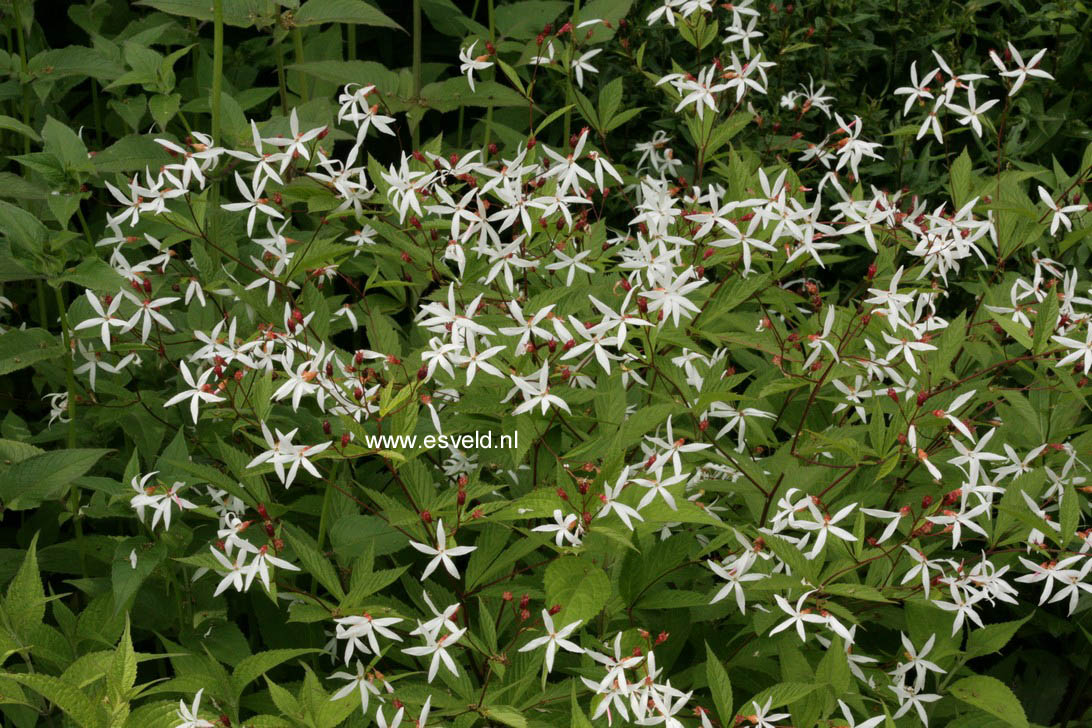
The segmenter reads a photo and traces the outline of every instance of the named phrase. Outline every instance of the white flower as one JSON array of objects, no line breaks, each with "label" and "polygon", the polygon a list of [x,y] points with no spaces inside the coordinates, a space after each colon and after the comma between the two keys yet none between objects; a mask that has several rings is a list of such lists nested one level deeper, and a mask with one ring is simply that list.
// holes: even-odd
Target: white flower
[{"label": "white flower", "polygon": [[[307,160],[311,159],[307,144],[318,136],[325,130],[325,126],[313,128],[305,132],[300,133],[297,111],[294,107],[290,115],[290,137],[279,137],[263,140],[277,147],[284,147],[283,156],[280,170],[282,174],[297,157],[302,157]],[[259,195],[260,191],[256,189],[255,196]]]},{"label": "white flower", "polygon": [[261,195],[268,178],[263,178],[260,182],[256,181],[252,189],[248,186],[236,170],[235,177],[240,194],[245,198],[246,202],[221,204],[222,208],[229,211],[238,211],[249,210],[247,221],[247,236],[252,235],[256,213],[260,211],[271,217],[283,219],[283,215],[268,204],[268,200]]},{"label": "white flower", "polygon": [[578,58],[572,60],[571,64],[578,86],[582,88],[584,79],[583,75],[585,71],[592,73],[598,73],[598,69],[590,64],[589,60],[602,52],[602,48],[597,48],[584,53]]},{"label": "white flower", "polygon": [[341,671],[336,672],[331,675],[331,679],[341,679],[350,681],[338,690],[329,700],[333,701],[338,700],[351,694],[355,689],[359,691],[363,713],[367,713],[370,695],[379,695],[379,690],[374,683],[374,677],[370,677],[359,659],[356,662],[356,675]]},{"label": "white flower", "polygon": [[403,653],[418,657],[432,655],[427,680],[430,684],[435,677],[441,661],[453,675],[458,676],[458,669],[452,657],[447,653],[447,649],[454,645],[466,631],[466,627],[440,635],[436,632],[423,629],[423,627],[419,622],[419,628],[425,640],[425,645],[416,647],[402,648]]},{"label": "white flower", "polygon": [[122,294],[113,297],[105,310],[98,299],[90,290],[86,290],[85,295],[96,315],[81,322],[73,327],[73,331],[100,326],[100,333],[103,344],[108,352],[110,348],[110,335],[109,328],[113,326],[120,329],[125,329],[129,324],[123,319],[115,316],[122,300]]},{"label": "white flower", "polygon": [[556,509],[552,512],[555,523],[535,527],[531,531],[550,533],[555,533],[555,543],[560,549],[566,541],[573,547],[581,545],[581,536],[584,530],[578,515],[573,513],[565,514],[560,509]]},{"label": "white flower", "polygon": [[225,401],[223,397],[213,394],[213,389],[207,382],[214,372],[211,368],[204,371],[194,380],[184,360],[179,363],[183,378],[190,388],[170,398],[164,403],[164,407],[172,406],[190,398],[190,408],[193,421],[196,425],[198,418],[198,407],[200,402],[220,402]]},{"label": "white flower", "polygon": [[1002,77],[1017,78],[1009,92],[1009,96],[1015,95],[1029,76],[1053,80],[1053,76],[1044,70],[1035,67],[1046,53],[1046,49],[1040,49],[1026,64],[1017,49],[1009,41],[1008,48],[1016,64],[1016,70],[1007,70],[1001,59],[995,51],[990,51],[990,58],[999,70]]},{"label": "white flower", "polygon": [[475,40],[468,48],[460,50],[459,54],[460,66],[460,74],[466,73],[471,92],[475,91],[473,72],[479,70],[483,70],[494,65],[492,62],[486,60],[490,55],[484,54],[474,58],[473,53],[477,40]]},{"label": "white flower", "polygon": [[510,394],[514,394],[515,390],[521,391],[525,401],[512,411],[512,415],[518,415],[532,410],[537,406],[541,405],[541,411],[544,415],[551,405],[570,413],[569,405],[559,396],[550,394],[550,388],[548,384],[549,371],[548,364],[544,362],[537,374],[521,378],[511,374],[510,377],[516,386]]},{"label": "white flower", "polygon": [[263,584],[268,592],[269,589],[269,565],[293,571],[299,571],[300,568],[279,558],[269,555],[267,546],[262,546],[251,563],[246,569],[247,573],[244,590],[248,590],[255,576],[260,576]]},{"label": "white flower", "polygon": [[752,701],[752,705],[755,710],[753,717],[753,722],[756,728],[776,728],[775,721],[779,721],[790,717],[789,713],[779,714],[767,714],[771,707],[773,698],[771,696],[761,708],[756,701]]},{"label": "white flower", "polygon": [[1056,335],[1051,337],[1052,341],[1073,349],[1055,363],[1056,367],[1067,366],[1078,360],[1082,360],[1083,371],[1087,375],[1092,367],[1092,324],[1086,324],[1086,338],[1083,343],[1075,339]]},{"label": "white flower", "polygon": [[777,604],[790,618],[779,624],[769,632],[770,636],[794,626],[802,641],[806,641],[805,623],[812,623],[823,624],[827,622],[826,618],[809,610],[803,610],[803,604],[813,591],[808,591],[801,596],[794,607],[781,595],[775,594],[774,598]]},{"label": "white flower", "polygon": [[971,127],[975,132],[977,136],[981,137],[982,133],[982,128],[979,116],[986,111],[998,103],[997,99],[990,100],[979,106],[976,106],[976,96],[973,82],[968,89],[968,103],[966,107],[950,103],[948,104],[948,108],[958,114],[963,114],[957,121],[962,125]]},{"label": "white flower", "polygon": [[468,554],[475,550],[476,546],[455,546],[448,548],[447,543],[447,537],[443,527],[443,522],[440,518],[437,523],[436,534],[436,548],[410,540],[409,545],[420,552],[434,557],[426,567],[421,577],[422,581],[427,578],[441,563],[452,578],[461,579],[460,575],[454,564],[452,557]]},{"label": "white flower", "polygon": [[187,708],[183,699],[179,703],[179,708],[176,713],[178,718],[183,721],[174,728],[215,728],[215,723],[199,718],[199,708],[201,699],[203,692],[203,688],[196,693],[192,706]]},{"label": "white flower", "polygon": [[582,619],[569,624],[559,630],[555,630],[554,624],[551,616],[547,610],[543,610],[542,615],[544,628],[548,634],[532,640],[519,649],[519,652],[527,652],[546,644],[545,664],[547,673],[551,672],[556,651],[559,647],[569,652],[583,654],[584,650],[578,645],[566,639],[582,622]]},{"label": "white flower", "polygon": [[1086,209],[1085,205],[1077,204],[1062,206],[1054,201],[1047,190],[1043,186],[1039,186],[1038,191],[1040,198],[1053,213],[1050,230],[1050,235],[1055,235],[1060,224],[1064,226],[1068,232],[1072,230],[1072,223],[1068,216],[1069,213],[1081,211]]},{"label": "white flower", "polygon": [[[347,640],[344,658],[347,666],[355,649],[367,654],[369,651],[375,654],[380,654],[381,650],[376,635],[396,641],[402,641],[402,637],[388,628],[403,621],[401,618],[391,617],[376,618],[366,612],[361,615],[355,615],[336,619],[335,638]],[[364,644],[366,638],[368,645]]]}]

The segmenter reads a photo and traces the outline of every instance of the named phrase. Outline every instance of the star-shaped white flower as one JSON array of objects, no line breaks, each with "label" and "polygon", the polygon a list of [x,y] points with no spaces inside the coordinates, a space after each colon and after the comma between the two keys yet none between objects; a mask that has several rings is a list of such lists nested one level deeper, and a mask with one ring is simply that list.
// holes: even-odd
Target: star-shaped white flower
[{"label": "star-shaped white flower", "polygon": [[556,630],[551,616],[547,610],[543,610],[542,614],[544,627],[547,633],[546,635],[532,640],[519,649],[520,652],[527,652],[546,644],[546,653],[545,657],[547,674],[552,671],[553,661],[558,648],[581,655],[585,651],[578,645],[566,639],[582,622],[582,619],[569,624],[559,630]]},{"label": "star-shaped white flower", "polygon": [[409,542],[410,546],[420,552],[434,557],[427,565],[421,577],[422,581],[430,576],[436,567],[442,563],[447,572],[455,579],[460,579],[461,577],[451,557],[468,554],[475,550],[477,546],[447,546],[447,537],[443,527],[443,522],[441,518],[437,523],[436,536],[437,547],[433,547],[413,541]]}]

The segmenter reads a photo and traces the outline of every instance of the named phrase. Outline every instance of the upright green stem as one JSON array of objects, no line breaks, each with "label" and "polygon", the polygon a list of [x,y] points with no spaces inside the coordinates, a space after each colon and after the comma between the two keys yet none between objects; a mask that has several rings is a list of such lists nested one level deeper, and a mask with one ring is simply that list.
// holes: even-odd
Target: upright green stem
[{"label": "upright green stem", "polygon": [[[422,85],[421,72],[422,48],[422,29],[420,0],[413,0],[413,23],[412,54],[413,100],[415,104],[419,104]],[[413,150],[419,148],[420,139],[419,118],[413,122],[411,130]]]},{"label": "upright green stem", "polygon": [[279,41],[275,41],[275,46],[277,61],[277,72],[280,101],[282,112],[286,117],[289,113],[284,59],[284,53],[282,45]]},{"label": "upright green stem", "polygon": [[[221,132],[221,105],[224,45],[223,34],[224,27],[223,16],[223,0],[214,0],[213,11],[214,32],[213,51],[213,64],[210,106],[212,117],[211,130],[213,145],[222,143]],[[214,181],[211,186],[209,197],[211,207],[207,219],[209,235],[214,239],[218,238],[218,213],[220,194],[219,181]]]},{"label": "upright green stem", "polygon": [[[485,131],[483,145],[483,155],[488,155],[488,151],[491,140],[493,113],[493,105],[488,105],[486,111]],[[494,0],[487,0],[488,25],[490,42],[495,44],[496,39],[495,30],[495,23]]]},{"label": "upright green stem", "polygon": [[[76,445],[76,408],[75,404],[76,386],[73,363],[73,351],[71,333],[67,317],[66,304],[61,285],[54,289],[60,319],[66,378],[68,422],[67,447],[72,450]],[[71,515],[75,531],[82,573],[85,579],[88,575],[83,530],[79,512],[80,490],[77,484],[73,482],[70,493],[70,501]]]},{"label": "upright green stem", "polygon": [[98,88],[99,83],[95,78],[90,79],[92,103],[96,134],[96,140],[97,144],[101,149],[103,146],[103,127],[102,106]]},{"label": "upright green stem", "polygon": [[221,106],[223,63],[223,0],[214,0],[213,10],[214,14],[213,68],[212,75],[211,98],[210,102],[212,118],[212,126],[211,131],[214,144],[221,142]]},{"label": "upright green stem", "polygon": [[[292,34],[297,64],[303,64],[305,60],[304,46],[301,29],[297,27],[292,29]],[[305,101],[309,100],[308,82],[306,76],[300,72],[298,80],[301,99]]]},{"label": "upright green stem", "polygon": [[[30,89],[25,80],[29,73],[25,38],[19,3],[12,3],[15,25],[15,31],[21,67],[21,73],[23,77],[20,82],[22,97],[22,121],[25,125],[30,126]],[[30,138],[23,134],[24,154],[30,154]]]},{"label": "upright green stem", "polygon": [[40,279],[35,281],[35,291],[38,302],[38,312],[41,328],[48,329],[48,319],[45,288],[43,283]]}]

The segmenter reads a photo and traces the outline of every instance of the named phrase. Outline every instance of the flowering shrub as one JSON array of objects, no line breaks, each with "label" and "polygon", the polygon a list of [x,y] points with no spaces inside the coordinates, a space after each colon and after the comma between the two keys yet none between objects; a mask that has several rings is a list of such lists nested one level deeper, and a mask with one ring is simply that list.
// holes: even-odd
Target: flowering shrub
[{"label": "flowering shrub", "polygon": [[[24,118],[0,117],[24,146],[0,206],[6,308],[0,362],[16,402],[0,424],[6,545],[0,710],[13,726],[596,726],[1068,726],[1087,719],[1092,568],[1087,378],[1092,367],[1092,290],[1087,271],[1092,147],[1039,164],[1040,135],[1065,108],[1043,111],[1060,66],[1030,38],[946,55],[929,46],[900,69],[880,111],[843,106],[833,85],[783,74],[817,31],[786,8],[681,0],[512,3],[465,14],[452,3],[414,2],[414,65],[405,74],[353,59],[329,58],[328,22],[396,30],[396,21],[363,3],[311,0],[301,4],[144,0],[153,9],[108,39],[101,3],[74,12],[96,47],[26,53],[28,7],[13,4]],[[112,119],[140,131],[146,108],[156,127],[89,152],[88,134],[48,116],[32,127],[31,88],[78,56],[95,95],[120,87]],[[228,90],[223,24],[268,32],[278,57],[277,87]],[[448,79],[423,82],[421,9],[459,43]],[[149,46],[197,36],[210,23],[189,88],[173,71],[191,46],[163,55]],[[458,132],[428,136],[429,117],[459,115]],[[297,63],[285,66],[280,43],[291,36]],[[246,114],[274,94],[280,111]],[[261,54],[243,35],[234,53]]]}]

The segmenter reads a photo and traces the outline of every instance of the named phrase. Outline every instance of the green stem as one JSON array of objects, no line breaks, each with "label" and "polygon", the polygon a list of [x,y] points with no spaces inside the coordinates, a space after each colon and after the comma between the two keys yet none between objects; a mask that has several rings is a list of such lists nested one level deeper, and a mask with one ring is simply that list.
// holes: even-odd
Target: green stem
[{"label": "green stem", "polygon": [[[214,0],[213,11],[214,32],[213,49],[213,64],[210,105],[212,117],[211,136],[214,145],[222,143],[221,134],[221,108],[223,65],[224,45],[223,32],[224,28],[223,15],[223,0]],[[208,217],[208,228],[209,236],[214,238],[218,237],[218,214],[220,194],[219,180],[213,181],[209,193],[210,209]]]},{"label": "green stem", "polygon": [[[422,29],[420,0],[413,0],[412,70],[413,82],[413,104],[419,104],[422,85],[421,71],[422,51]],[[420,118],[411,122],[412,145],[415,151],[419,146],[420,140]]]},{"label": "green stem", "polygon": [[214,144],[221,142],[221,105],[224,45],[223,36],[223,0],[214,0],[213,10],[214,14],[213,68],[212,75],[211,98],[210,102],[212,118],[212,126],[211,131]]},{"label": "green stem", "polygon": [[[76,447],[76,408],[75,404],[76,386],[73,363],[73,348],[62,284],[54,289],[61,325],[62,342],[65,354],[64,355],[67,395],[68,425],[67,446],[70,450]],[[82,573],[85,578],[88,576],[84,535],[79,513],[80,491],[78,484],[72,483],[69,499],[72,519],[75,531]]]},{"label": "green stem", "polygon": [[[487,157],[491,138],[493,115],[493,106],[489,105],[486,110],[485,131],[483,145],[483,155]],[[487,5],[488,25],[490,40],[491,43],[495,43],[496,39],[495,28],[495,21],[494,0],[488,0]]]},{"label": "green stem", "polygon": [[[297,27],[292,29],[292,34],[297,64],[303,64],[305,60],[304,46],[301,29]],[[298,80],[301,99],[305,102],[309,100],[309,94],[307,82],[307,78],[300,72]]]},{"label": "green stem", "polygon": [[277,72],[281,109],[283,115],[287,116],[289,112],[284,61],[284,55],[283,48],[280,42],[275,41],[275,47],[277,59]]},{"label": "green stem", "polygon": [[90,79],[93,111],[96,133],[96,140],[100,150],[103,146],[103,125],[102,106],[98,88],[99,82],[94,79]]},{"label": "green stem", "polygon": [[41,328],[48,329],[48,319],[45,288],[42,280],[35,280],[35,291],[38,304],[39,319]]},{"label": "green stem", "polygon": [[[25,38],[19,3],[12,3],[15,25],[15,30],[21,67],[21,76],[20,83],[22,95],[22,120],[25,125],[30,126],[30,89],[26,79],[29,73]],[[24,154],[30,154],[30,138],[24,135],[23,139],[24,147]]]}]

